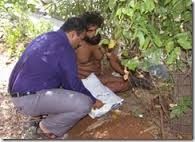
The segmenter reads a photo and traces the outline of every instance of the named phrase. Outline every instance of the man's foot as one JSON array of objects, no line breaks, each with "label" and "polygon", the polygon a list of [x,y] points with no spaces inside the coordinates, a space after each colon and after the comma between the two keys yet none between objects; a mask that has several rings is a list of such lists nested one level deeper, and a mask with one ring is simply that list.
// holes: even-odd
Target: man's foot
[{"label": "man's foot", "polygon": [[57,136],[49,131],[40,121],[39,126],[37,129],[37,134],[39,135],[45,139],[57,139]]},{"label": "man's foot", "polygon": [[45,133],[39,128],[37,128],[36,132],[40,138],[41,137],[43,139],[55,139],[57,137],[51,133]]}]

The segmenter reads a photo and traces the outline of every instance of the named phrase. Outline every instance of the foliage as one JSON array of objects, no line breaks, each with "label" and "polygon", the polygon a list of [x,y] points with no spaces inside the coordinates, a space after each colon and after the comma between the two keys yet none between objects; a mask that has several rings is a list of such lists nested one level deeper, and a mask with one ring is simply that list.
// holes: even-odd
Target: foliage
[{"label": "foliage", "polygon": [[[110,38],[109,45],[110,48],[118,47],[123,49],[122,53],[124,61],[124,65],[131,69],[136,69],[138,66],[146,70],[149,64],[156,64],[165,63],[167,66],[172,67],[176,66],[181,69],[185,65],[191,64],[191,57],[192,41],[192,1],[190,0],[142,0],[78,0],[49,0],[51,1],[42,0],[44,3],[44,8],[50,15],[63,20],[70,16],[79,15],[86,11],[100,11],[105,19],[105,24],[101,32]],[[12,13],[12,17],[18,17],[14,14],[19,12],[11,11],[15,9],[23,11],[36,11],[36,3],[41,2],[38,0],[27,0],[29,1],[21,0],[17,1],[11,0],[2,0],[0,3],[7,11]],[[129,56],[130,52],[135,49],[141,53],[136,55],[136,64],[131,64],[126,60],[132,61],[134,57]],[[11,3],[11,6],[7,5]]]},{"label": "foliage", "polygon": [[132,59],[128,59],[122,60],[122,65],[124,65],[128,67],[129,69],[134,71],[138,65],[139,63],[139,61],[137,57],[136,57]]},{"label": "foliage", "polygon": [[192,108],[192,102],[191,98],[187,97],[185,97],[180,100],[179,101],[177,105],[173,107],[170,108],[170,112],[171,110],[170,114],[170,118],[173,118],[178,117],[182,115],[184,113],[190,108]]},{"label": "foliage", "polygon": [[1,1],[1,5],[0,3],[1,8],[1,12],[5,12],[8,13],[8,18],[10,19],[10,23],[7,23],[7,25],[4,25],[5,38],[5,42],[6,42],[9,48],[9,49],[10,56],[20,56],[21,52],[24,50],[25,46],[31,39],[44,32],[52,29],[52,25],[45,21],[41,21],[38,23],[33,23],[33,21],[29,19],[29,14],[34,8],[35,10],[35,5],[33,5],[28,3],[24,0],[14,1],[9,0],[8,0]]},{"label": "foliage", "polygon": [[10,16],[12,13],[14,18],[14,15],[17,15],[17,12],[21,12],[25,13],[26,12],[35,11],[36,9],[36,5],[32,3],[34,2],[31,1],[37,1],[35,0],[16,0],[18,1],[14,0],[1,0],[0,3],[0,11],[4,11],[9,12]]},{"label": "foliage", "polygon": [[107,45],[108,48],[111,49],[115,47],[116,43],[116,41],[111,39],[112,40],[106,39],[102,39],[99,44],[100,46],[103,45]]},{"label": "foliage", "polygon": [[123,1],[109,0],[108,6],[110,10],[116,9],[109,18],[113,20],[113,37],[118,40],[126,41],[126,48],[131,49],[133,45],[137,44],[139,49],[144,57],[142,60],[146,60],[151,62],[155,64],[159,64],[160,62],[164,62],[168,65],[176,63],[176,60],[180,58],[181,50],[185,50],[187,53],[187,50],[192,49],[192,30],[190,27],[192,22],[191,15],[192,17],[191,8],[191,1],[187,0],[183,1],[179,0],[174,0],[172,1],[168,0],[164,1],[146,0],[141,1],[131,0]]},{"label": "foliage", "polygon": [[[192,48],[192,2],[189,0],[145,0],[78,0],[80,1],[74,0],[71,1],[67,0],[61,0],[59,1],[51,2],[46,4],[45,6],[48,11],[52,15],[64,19],[69,16],[75,15],[79,15],[85,11],[92,11],[96,10],[101,12],[105,19],[105,25],[102,31],[107,36],[113,41],[117,42],[119,47],[124,49],[124,53],[125,55],[128,49],[128,53],[135,47],[140,50],[141,54],[137,57],[139,62],[136,67],[148,68],[148,63],[158,64],[160,63],[164,63],[172,68],[172,65],[177,64],[179,59],[183,58],[181,53],[184,52],[186,55]],[[130,68],[134,68],[135,64],[130,65],[126,63],[126,66]],[[129,57],[125,56],[125,60],[132,59]],[[184,64],[190,63],[189,61]]]},{"label": "foliage", "polygon": [[107,1],[103,0],[70,0],[52,0],[48,2],[46,2],[44,6],[46,11],[52,16],[61,19],[65,19],[70,16],[80,15],[81,14],[85,11],[92,11],[96,10],[98,11],[102,11],[104,16],[106,16],[105,10],[103,10],[105,7],[107,3]]},{"label": "foliage", "polygon": [[30,20],[26,17],[22,17],[26,19],[24,20],[19,19],[21,20],[17,23],[18,24],[5,26],[4,31],[5,29],[5,41],[7,44],[9,48],[10,57],[11,56],[20,56],[21,53],[24,49],[27,43],[31,40],[38,35],[43,33],[43,32],[51,30],[52,28],[51,24],[48,23],[44,21],[42,21],[36,24],[36,25]]}]

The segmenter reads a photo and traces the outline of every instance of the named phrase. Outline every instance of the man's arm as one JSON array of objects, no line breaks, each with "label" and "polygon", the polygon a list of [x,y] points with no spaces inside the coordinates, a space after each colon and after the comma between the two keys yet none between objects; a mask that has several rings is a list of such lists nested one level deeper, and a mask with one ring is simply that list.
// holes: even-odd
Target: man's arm
[{"label": "man's arm", "polygon": [[80,92],[88,96],[92,99],[95,104],[96,100],[92,95],[84,86],[80,79],[78,77],[76,62],[76,58],[74,52],[72,51],[66,51],[64,55],[60,58],[60,64],[59,64],[61,72],[62,78],[62,87],[66,89],[70,89],[71,90]]},{"label": "man's arm", "polygon": [[99,68],[98,65],[95,65],[94,61],[90,61],[86,63],[80,63],[76,64],[78,65],[78,70],[80,70],[88,72],[94,72]]},{"label": "man's arm", "polygon": [[118,58],[113,52],[108,52],[110,53],[106,53],[106,55],[108,59],[111,66],[114,70],[115,71],[121,74],[122,75],[124,75],[125,74],[124,69],[124,68],[121,64],[119,59]]},{"label": "man's arm", "polygon": [[[64,78],[62,78],[62,84],[63,88],[68,89],[66,88],[73,90],[73,91],[77,91],[82,93],[90,97],[92,100],[94,104],[93,103],[93,108],[99,108],[103,106],[103,103],[99,100],[98,100],[94,97],[93,96],[85,87],[82,82],[78,77],[77,74],[78,74],[77,71],[76,61],[75,61],[74,57],[68,56],[70,57],[64,56],[63,55],[64,59],[61,58],[60,68],[61,68],[64,73]],[[67,61],[69,62],[67,64],[66,60]],[[65,62],[63,62],[64,60]]]},{"label": "man's arm", "polygon": [[96,64],[96,61],[90,61],[86,63],[79,63],[77,64],[78,68],[79,77],[83,79],[84,78],[88,77],[91,73],[94,73],[98,75],[98,73],[99,75],[101,71],[100,67],[101,67],[99,63],[98,65],[98,61]]},{"label": "man's arm", "polygon": [[122,75],[124,80],[128,80],[130,76],[131,78],[132,76],[131,72],[127,70],[128,69],[123,66],[122,65],[120,61],[116,55],[112,52],[107,52],[109,53],[106,53],[108,59],[111,66],[114,70],[115,71],[121,74]]}]

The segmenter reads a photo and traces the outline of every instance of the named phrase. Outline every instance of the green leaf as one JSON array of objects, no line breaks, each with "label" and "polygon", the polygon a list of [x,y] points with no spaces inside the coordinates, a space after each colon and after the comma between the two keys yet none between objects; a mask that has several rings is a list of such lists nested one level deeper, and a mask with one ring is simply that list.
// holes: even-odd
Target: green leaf
[{"label": "green leaf", "polygon": [[162,45],[162,43],[158,35],[153,34],[153,40],[155,44],[159,47],[163,46]]},{"label": "green leaf", "polygon": [[110,43],[109,39],[102,39],[99,44],[100,45],[108,45]]},{"label": "green leaf", "polygon": [[170,0],[165,0],[164,4],[166,5],[172,1]]},{"label": "green leaf", "polygon": [[170,118],[172,118],[179,117],[183,112],[181,109],[177,108],[175,109],[173,109],[170,114]]},{"label": "green leaf", "polygon": [[174,19],[178,17],[185,9],[185,7],[183,1],[179,1],[177,0],[175,4],[174,3],[172,8],[174,9],[174,10],[172,14],[173,14]]},{"label": "green leaf", "polygon": [[145,4],[145,7],[146,11],[152,12],[150,11],[154,10],[155,7],[154,0],[144,0]]},{"label": "green leaf", "polygon": [[130,7],[134,8],[135,6],[135,1],[133,0],[131,0],[129,4]]},{"label": "green leaf", "polygon": [[190,0],[185,0],[187,1],[186,6],[186,7],[190,7],[192,5],[192,1]]},{"label": "green leaf", "polygon": [[[152,39],[151,39],[157,47],[161,47],[162,45],[162,43],[160,39],[160,35],[156,34],[157,32],[156,28],[153,26],[149,24],[147,24],[146,27],[150,32],[150,33],[152,37]],[[149,34],[149,36],[150,36],[150,35]]]},{"label": "green leaf", "polygon": [[182,48],[188,50],[188,49],[192,49],[191,41],[187,40],[180,39],[176,41],[181,45]]},{"label": "green leaf", "polygon": [[179,34],[175,35],[175,39],[176,37],[177,41],[182,48],[187,50],[188,49],[192,49],[192,46],[190,34],[189,32],[185,32],[181,33],[177,33]]},{"label": "green leaf", "polygon": [[183,18],[185,22],[189,22],[192,21],[192,12],[188,11],[187,11],[182,15],[182,19]]},{"label": "green leaf", "polygon": [[180,39],[188,39],[189,32],[181,32],[183,33],[179,33],[174,36],[175,38]]},{"label": "green leaf", "polygon": [[139,69],[140,68],[144,70],[148,70],[151,65],[151,64],[148,60],[144,59],[144,61],[143,59],[139,65]]},{"label": "green leaf", "polygon": [[145,40],[143,32],[139,31],[137,34],[137,38],[138,36],[140,48],[142,48],[145,42]]},{"label": "green leaf", "polygon": [[117,0],[109,0],[108,5],[110,10],[114,10],[113,9],[115,5]]},{"label": "green leaf", "polygon": [[115,31],[117,32],[114,32],[114,37],[115,39],[119,39],[122,35],[122,29],[120,28]]},{"label": "green leaf", "polygon": [[144,12],[147,12],[146,8],[145,3],[141,3],[143,4],[140,4],[140,11],[142,15]]},{"label": "green leaf", "polygon": [[120,20],[120,18],[122,14],[122,8],[119,8],[118,10],[117,8],[116,15]]},{"label": "green leaf", "polygon": [[123,14],[127,14],[128,13],[127,9],[128,10],[127,8],[122,8],[122,12]]},{"label": "green leaf", "polygon": [[126,66],[127,68],[134,71],[137,67],[139,65],[139,61],[136,57],[132,59],[128,59],[122,60],[121,64],[122,62],[122,65]]},{"label": "green leaf", "polygon": [[180,99],[179,104],[182,106],[192,107],[192,101],[191,97],[182,97],[184,98]]},{"label": "green leaf", "polygon": [[127,30],[123,30],[123,33],[122,33],[125,38],[130,39],[131,39],[131,33],[128,31]]},{"label": "green leaf", "polygon": [[143,49],[145,49],[149,46],[150,40],[151,39],[147,37],[145,40],[143,47]]},{"label": "green leaf", "polygon": [[167,42],[167,44],[165,46],[166,53],[169,53],[173,50],[174,46],[174,42],[172,41],[171,41]]},{"label": "green leaf", "polygon": [[27,0],[27,4],[32,4],[37,5],[35,4],[40,4],[40,1],[38,0]]},{"label": "green leaf", "polygon": [[130,8],[127,10],[127,14],[129,17],[133,17],[134,13],[134,10]]},{"label": "green leaf", "polygon": [[167,60],[167,64],[169,65],[174,63],[179,56],[181,51],[179,47],[176,47],[171,53],[168,57]]},{"label": "green leaf", "polygon": [[175,106],[171,108],[170,109],[171,113],[170,111],[170,118],[173,118],[181,116],[181,115],[187,111],[187,109],[192,108],[192,99],[189,97],[184,97],[178,101],[177,106]]},{"label": "green leaf", "polygon": [[122,54],[124,57],[128,57],[129,54],[127,53],[130,51],[126,50],[124,50],[123,49]]},{"label": "green leaf", "polygon": [[129,8],[122,8],[122,12],[123,14],[128,16],[131,17],[133,16],[133,9]]}]

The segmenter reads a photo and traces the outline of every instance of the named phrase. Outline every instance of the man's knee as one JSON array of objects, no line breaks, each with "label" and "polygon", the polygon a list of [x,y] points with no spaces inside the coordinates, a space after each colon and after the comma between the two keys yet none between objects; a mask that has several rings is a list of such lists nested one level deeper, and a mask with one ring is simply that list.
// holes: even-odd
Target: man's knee
[{"label": "man's knee", "polygon": [[90,98],[87,96],[83,97],[83,98],[79,100],[79,102],[74,105],[76,105],[75,108],[76,106],[75,110],[76,112],[84,114],[88,114],[91,110],[93,104],[91,98]]},{"label": "man's knee", "polygon": [[129,90],[131,87],[130,83],[127,81],[128,82],[122,81],[118,81],[120,82],[112,82],[105,84],[108,88],[112,90],[112,91],[117,93],[118,92],[123,92]]}]

